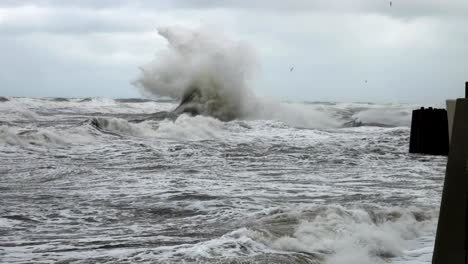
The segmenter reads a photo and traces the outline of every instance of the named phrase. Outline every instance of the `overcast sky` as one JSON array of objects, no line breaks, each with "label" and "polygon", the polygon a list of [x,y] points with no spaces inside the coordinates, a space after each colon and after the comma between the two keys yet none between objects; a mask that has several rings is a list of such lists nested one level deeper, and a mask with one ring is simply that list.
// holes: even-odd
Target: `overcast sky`
[{"label": "overcast sky", "polygon": [[138,67],[152,61],[159,50],[165,49],[167,44],[156,32],[156,28],[162,26],[176,26],[210,29],[223,33],[231,38],[249,43],[258,53],[259,71],[251,87],[257,94],[287,100],[310,100],[404,102],[442,102],[445,98],[464,96],[464,82],[468,80],[468,0],[395,0],[391,1],[381,0],[252,0],[247,1],[229,0],[95,0],[0,0],[0,96],[117,97],[140,97],[139,92],[130,83],[139,76]]}]

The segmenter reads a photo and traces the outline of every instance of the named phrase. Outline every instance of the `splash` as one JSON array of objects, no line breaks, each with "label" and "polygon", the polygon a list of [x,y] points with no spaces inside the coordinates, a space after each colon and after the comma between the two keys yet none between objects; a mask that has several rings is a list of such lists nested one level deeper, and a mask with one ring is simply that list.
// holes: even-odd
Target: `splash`
[{"label": "splash", "polygon": [[169,97],[181,102],[175,110],[156,113],[151,118],[155,120],[170,119],[175,120],[182,114],[211,116],[222,121],[230,121],[236,119],[252,119],[277,120],[294,127],[309,128],[330,128],[364,126],[407,126],[409,111],[397,111],[399,106],[387,106],[391,109],[375,109],[370,105],[341,105],[333,102],[329,105],[302,103],[282,103],[275,100],[257,97],[248,85],[252,79],[257,67],[255,52],[247,43],[232,40],[223,35],[211,31],[195,30],[189,30],[181,28],[158,28],[158,34],[166,40],[168,44],[167,48],[158,55],[157,59],[141,67],[141,76],[133,83],[145,96]]},{"label": "splash", "polygon": [[255,56],[253,51],[247,44],[231,40],[220,34],[215,34],[211,32],[185,30],[180,28],[159,28],[157,33],[168,41],[168,49],[159,55],[157,60],[141,67],[141,75],[134,83],[145,95],[169,97],[182,101],[174,112],[207,115],[226,121],[247,116],[251,107],[255,102],[253,93],[248,89],[247,82],[252,77],[255,67]]},{"label": "splash", "polygon": [[189,30],[178,28],[158,28],[159,35],[167,40],[168,48],[158,56],[158,60],[141,67],[141,76],[133,83],[144,95],[168,97],[181,101],[179,105],[174,111],[163,113],[163,117],[167,116],[173,119],[183,113],[210,116],[223,121],[228,121],[236,119],[259,119],[278,120],[293,126],[313,128],[332,127],[339,127],[338,123],[333,121],[331,116],[321,114],[314,110],[307,110],[263,98],[257,98],[248,85],[254,74],[257,66],[255,51],[245,43],[232,40],[221,34],[217,34],[210,31],[194,30]]}]

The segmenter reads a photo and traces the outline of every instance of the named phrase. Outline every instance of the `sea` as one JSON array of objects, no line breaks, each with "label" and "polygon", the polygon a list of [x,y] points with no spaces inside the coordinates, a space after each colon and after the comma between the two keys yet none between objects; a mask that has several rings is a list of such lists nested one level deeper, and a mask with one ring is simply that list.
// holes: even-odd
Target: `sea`
[{"label": "sea", "polygon": [[[154,118],[154,113],[176,109],[177,101],[162,99],[55,98],[0,97],[0,263],[275,263],[374,264],[385,263],[414,264],[431,263],[447,157],[408,154],[411,111],[419,106],[399,103],[281,102],[282,108],[293,109],[279,118],[245,118],[224,122],[208,116],[183,114],[175,118]],[[295,110],[301,118],[293,118],[290,113]]]}]

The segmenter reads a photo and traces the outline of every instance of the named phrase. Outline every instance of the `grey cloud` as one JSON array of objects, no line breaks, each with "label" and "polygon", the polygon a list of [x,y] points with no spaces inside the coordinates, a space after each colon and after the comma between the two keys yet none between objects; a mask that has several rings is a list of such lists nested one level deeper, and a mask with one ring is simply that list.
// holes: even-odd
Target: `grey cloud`
[{"label": "grey cloud", "polygon": [[282,13],[293,12],[313,12],[364,13],[376,13],[405,18],[411,18],[423,16],[451,16],[455,15],[464,16],[468,13],[468,1],[464,0],[359,0],[352,1],[346,0],[264,0],[249,1],[229,0],[168,0],[164,1],[142,0],[101,0],[97,1],[91,0],[25,0],[21,1],[13,0],[3,0],[0,4],[0,6],[11,6],[30,5],[51,7],[73,7],[97,9],[104,8],[131,7],[160,9],[177,8],[191,8],[198,9],[221,8],[239,9],[260,11],[267,12],[278,12]]},{"label": "grey cloud", "polygon": [[165,9],[174,6],[172,1],[168,0],[169,1],[135,0],[2,0],[0,3],[0,7],[17,7],[26,6],[49,7],[74,8],[91,9],[95,9],[124,8],[130,7],[131,8],[158,8]]},{"label": "grey cloud", "polygon": [[313,17],[319,15],[349,15],[374,14],[405,19],[410,19],[426,17],[464,17],[468,12],[468,1],[462,0],[450,0],[446,1],[434,0],[414,0],[410,1],[392,0],[393,6],[389,7],[389,1],[383,0],[359,0],[355,1],[329,0],[325,1],[321,0],[266,0],[246,1],[224,0],[215,1],[211,0],[183,0],[161,1],[139,0],[103,0],[99,1],[87,0],[34,0],[19,1],[15,0],[2,0],[0,4],[0,33],[7,34],[19,34],[35,32],[66,33],[124,32],[137,32],[154,30],[161,14],[183,10],[198,12],[205,10],[211,10],[217,12],[229,10],[232,14],[249,12],[257,14],[261,12],[267,16],[272,14],[281,15],[305,15]]},{"label": "grey cloud", "polygon": [[[94,93],[112,96],[126,96],[126,91],[133,92],[129,83],[136,75],[137,67],[153,58],[158,49],[164,49],[166,43],[152,32],[159,25],[187,25],[191,27],[206,23],[209,29],[218,26],[220,30],[233,38],[247,41],[258,50],[263,71],[257,82],[260,93],[286,97],[290,99],[369,100],[375,99],[405,101],[435,100],[456,95],[467,75],[468,33],[467,0],[393,0],[393,6],[389,7],[389,1],[371,0],[342,1],[332,0],[268,0],[244,1],[224,0],[216,1],[175,0],[169,1],[129,0],[105,1],[37,0],[0,0],[0,47],[4,52],[0,65],[0,94],[19,94],[16,90],[22,88],[22,95],[88,96]],[[295,72],[289,73],[289,65],[296,65]],[[363,79],[370,79],[366,88],[362,83]],[[416,97],[424,93],[424,98]]]},{"label": "grey cloud", "polygon": [[95,10],[81,9],[59,8],[18,7],[14,8],[0,9],[0,33],[9,34],[18,34],[39,32],[60,33],[83,33],[106,32],[125,32],[146,31],[151,29],[151,18],[143,16],[136,18],[133,14],[129,14],[116,9],[110,10]]},{"label": "grey cloud", "polygon": [[96,1],[92,0],[18,0],[3,0],[0,2],[0,6],[5,7],[12,7],[32,5],[36,6],[51,7],[49,6],[58,7],[65,7],[63,6],[72,7],[77,7],[100,8],[106,8],[124,5],[129,3],[131,1],[125,0],[100,0]]},{"label": "grey cloud", "polygon": [[27,0],[20,1],[13,0],[1,0],[0,5],[0,34],[25,34],[41,32],[60,34],[73,34],[153,31],[156,25],[160,23],[160,17],[167,13],[183,10],[190,12],[201,12],[210,10],[214,12],[230,12],[234,15],[245,13],[262,14],[266,16],[293,16],[297,15],[313,17],[327,15],[368,15],[373,14],[406,20],[434,17],[442,19],[458,17],[463,19],[468,12],[468,1],[464,0],[413,0],[409,1],[399,0],[392,0],[392,8],[387,0],[358,0],[354,1],[334,0],[264,0],[248,1],[226,0],[181,0],[161,1],[139,0]]},{"label": "grey cloud", "polygon": [[352,13],[376,13],[394,17],[411,18],[425,16],[450,16],[454,15],[461,16],[465,16],[468,11],[468,1],[464,0],[413,0],[409,1],[405,0],[358,0],[354,1],[340,0],[266,0],[248,1],[226,0],[219,1],[213,0],[175,0],[172,4],[179,7],[194,8],[229,8],[252,9],[257,11],[270,11],[283,13],[292,12],[307,12]]},{"label": "grey cloud", "polygon": [[82,62],[61,56],[53,51],[31,45],[30,41],[32,37],[14,36],[5,36],[0,35],[0,48],[3,52],[0,62],[1,67],[0,74],[0,94],[6,96],[60,96],[64,97],[73,96],[80,96],[84,97],[93,96],[105,96],[110,97],[117,95],[124,97],[133,97],[138,96],[137,92],[133,89],[130,83],[132,77],[138,73],[135,65],[121,65],[117,64],[112,67],[100,64]]}]

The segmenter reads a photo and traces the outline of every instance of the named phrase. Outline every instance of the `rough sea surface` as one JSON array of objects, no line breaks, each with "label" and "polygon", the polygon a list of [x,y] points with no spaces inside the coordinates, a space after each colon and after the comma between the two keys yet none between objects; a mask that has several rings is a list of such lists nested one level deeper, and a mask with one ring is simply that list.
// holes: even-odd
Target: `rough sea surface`
[{"label": "rough sea surface", "polygon": [[[408,154],[410,112],[416,106],[395,104],[305,102],[301,103],[282,103],[301,110],[302,126],[292,111],[277,120],[252,119],[223,122],[204,116],[190,117],[184,114],[176,120],[151,120],[140,122],[158,111],[175,109],[177,101],[118,100],[101,98],[9,98],[0,100],[0,263],[324,263],[329,264],[430,263],[431,259],[446,161],[445,157],[415,155]],[[341,126],[325,126],[323,120],[330,120]]]}]

